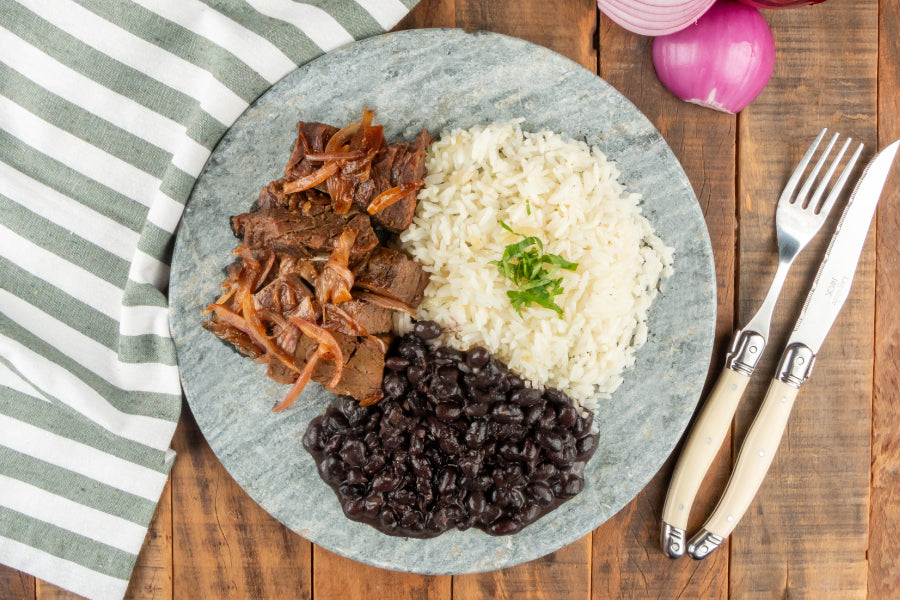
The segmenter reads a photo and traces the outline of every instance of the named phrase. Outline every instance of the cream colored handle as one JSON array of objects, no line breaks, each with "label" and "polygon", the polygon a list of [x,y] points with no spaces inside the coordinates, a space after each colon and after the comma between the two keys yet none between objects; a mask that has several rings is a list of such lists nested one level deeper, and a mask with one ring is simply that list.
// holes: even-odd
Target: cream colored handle
[{"label": "cream colored handle", "polygon": [[742,445],[733,471],[724,493],[716,508],[703,527],[705,531],[721,538],[727,537],[734,529],[752,502],[758,491],[771,464],[787,425],[793,404],[800,389],[778,380],[773,380],[760,409],[752,424]]},{"label": "cream colored handle", "polygon": [[662,515],[663,522],[682,531],[686,529],[690,510],[703,479],[720,448],[728,432],[739,401],[749,382],[749,377],[725,367],[719,377],[696,422],[691,431],[679,458],[670,483]]}]

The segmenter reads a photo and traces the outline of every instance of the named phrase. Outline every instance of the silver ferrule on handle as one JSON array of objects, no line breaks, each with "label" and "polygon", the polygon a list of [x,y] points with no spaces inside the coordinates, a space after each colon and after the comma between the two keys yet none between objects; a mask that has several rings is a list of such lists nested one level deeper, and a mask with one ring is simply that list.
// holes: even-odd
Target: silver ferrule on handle
[{"label": "silver ferrule on handle", "polygon": [[690,541],[688,545],[688,554],[693,558],[699,560],[705,558],[715,550],[722,542],[724,538],[713,533],[704,528],[696,534]]},{"label": "silver ferrule on handle", "polygon": [[788,345],[781,357],[775,377],[779,380],[787,384],[799,389],[802,384],[810,377],[815,359],[815,354],[809,347],[802,343],[798,342]]},{"label": "silver ferrule on handle", "polygon": [[730,349],[726,356],[725,367],[748,376],[752,376],[766,346],[766,338],[760,333],[750,329],[738,330],[735,336]]},{"label": "silver ferrule on handle", "polygon": [[686,548],[686,537],[685,530],[671,525],[667,523],[663,522],[661,530],[661,545],[664,551],[669,558],[677,559],[684,555]]}]

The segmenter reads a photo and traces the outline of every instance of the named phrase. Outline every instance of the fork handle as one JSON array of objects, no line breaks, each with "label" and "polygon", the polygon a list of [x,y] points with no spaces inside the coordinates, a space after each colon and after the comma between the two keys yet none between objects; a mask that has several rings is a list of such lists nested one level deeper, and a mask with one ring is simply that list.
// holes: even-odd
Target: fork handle
[{"label": "fork handle", "polygon": [[749,375],[725,367],[720,375],[698,418],[689,435],[676,465],[668,490],[662,514],[662,525],[661,542],[663,551],[671,558],[678,558],[684,554],[686,547],[684,536],[691,507],[706,473],[713,462],[730,428],[735,411],[749,381]]},{"label": "fork handle", "polygon": [[754,499],[770,466],[785,431],[794,401],[799,391],[799,387],[773,378],[760,410],[753,421],[739,452],[735,466],[725,490],[717,506],[702,528],[688,543],[688,552],[693,558],[702,559],[709,555],[734,529]]}]

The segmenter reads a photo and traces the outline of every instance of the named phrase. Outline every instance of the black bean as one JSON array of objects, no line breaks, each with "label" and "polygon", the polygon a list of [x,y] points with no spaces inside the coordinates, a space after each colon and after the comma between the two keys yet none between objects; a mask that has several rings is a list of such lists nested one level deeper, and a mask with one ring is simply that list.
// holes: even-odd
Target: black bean
[{"label": "black bean", "polygon": [[538,429],[534,438],[537,443],[546,450],[556,452],[560,452],[563,447],[563,441],[560,435],[553,431],[545,429]]},{"label": "black bean", "polygon": [[558,425],[567,428],[571,428],[579,418],[577,411],[572,405],[567,405],[560,408],[557,413],[557,419]]},{"label": "black bean", "polygon": [[470,349],[466,354],[466,364],[475,369],[481,368],[489,362],[490,358],[490,353],[485,347],[477,346]]},{"label": "black bean", "polygon": [[394,490],[400,483],[400,478],[395,474],[393,470],[388,468],[381,471],[374,476],[372,480],[372,490],[376,492],[388,492]]},{"label": "black bean", "polygon": [[492,411],[492,417],[497,421],[504,423],[513,423],[518,424],[524,422],[524,415],[520,407],[512,403],[498,403],[493,406]]},{"label": "black bean", "polygon": [[526,502],[525,506],[522,507],[519,512],[519,520],[525,525],[529,524],[541,516],[542,512],[542,508],[540,504]]},{"label": "black bean", "polygon": [[462,414],[462,409],[458,404],[450,402],[440,402],[435,407],[435,415],[440,419],[446,421],[452,421],[458,419]]},{"label": "black bean", "polygon": [[320,464],[318,469],[321,477],[329,484],[336,485],[344,479],[345,471],[343,463],[338,459],[332,456],[325,459]]},{"label": "black bean", "polygon": [[390,370],[395,372],[404,370],[411,365],[409,359],[399,356],[396,355],[385,358],[385,367]]},{"label": "black bean", "polygon": [[423,380],[425,376],[427,371],[423,366],[417,365],[412,365],[407,368],[406,372],[406,376],[411,384],[416,384]]},{"label": "black bean", "polygon": [[531,479],[535,481],[545,482],[555,478],[558,474],[558,469],[554,464],[547,462],[548,463],[543,463],[537,466],[530,474]]},{"label": "black bean", "polygon": [[466,509],[473,515],[481,515],[487,507],[487,502],[484,493],[480,491],[473,491],[468,494],[466,501]]},{"label": "black bean", "polygon": [[522,529],[523,525],[521,522],[511,518],[502,518],[492,523],[488,528],[488,532],[494,535],[508,535],[516,533]]},{"label": "black bean", "polygon": [[541,398],[541,391],[536,389],[528,388],[522,388],[516,390],[509,395],[510,402],[526,407],[534,406],[540,402]]},{"label": "black bean", "polygon": [[345,476],[347,483],[351,485],[363,485],[368,482],[368,478],[360,467],[355,467],[348,470]]},{"label": "black bean", "polygon": [[488,429],[487,424],[481,420],[476,421],[472,421],[469,426],[465,435],[465,442],[468,447],[474,449],[482,448],[487,437]]},{"label": "black bean", "polygon": [[344,513],[350,518],[355,520],[362,516],[365,512],[365,501],[362,499],[351,499],[343,504]]},{"label": "black bean", "polygon": [[383,377],[382,384],[382,389],[387,397],[392,398],[399,398],[405,393],[407,386],[407,379],[396,372],[386,372]]},{"label": "black bean", "polygon": [[302,439],[302,443],[305,449],[311,453],[319,453],[324,447],[325,442],[324,433],[324,427],[321,418],[317,417],[310,422]]},{"label": "black bean", "polygon": [[458,466],[461,474],[473,478],[477,476],[483,463],[475,457],[467,456],[466,457],[460,458],[458,462]]},{"label": "black bean", "polygon": [[549,487],[541,483],[534,482],[525,487],[526,495],[539,504],[544,505],[550,504],[553,500],[553,495]]},{"label": "black bean", "polygon": [[343,444],[339,454],[342,460],[349,465],[354,466],[362,466],[365,462],[365,458],[366,450],[365,445],[360,439],[348,439]]},{"label": "black bean", "polygon": [[473,419],[485,416],[488,412],[490,408],[488,404],[484,403],[467,403],[464,408],[464,412],[466,416]]},{"label": "black bean", "polygon": [[583,458],[587,457],[593,453],[597,447],[598,437],[589,435],[579,439],[576,444],[577,454],[579,458]]},{"label": "black bean", "polygon": [[582,417],[577,420],[573,427],[573,433],[578,437],[582,437],[590,432],[593,420],[593,412],[587,411]]},{"label": "black bean", "polygon": [[433,321],[417,321],[413,327],[414,334],[421,339],[426,340],[430,340],[439,336],[441,332],[441,329],[439,325]]}]

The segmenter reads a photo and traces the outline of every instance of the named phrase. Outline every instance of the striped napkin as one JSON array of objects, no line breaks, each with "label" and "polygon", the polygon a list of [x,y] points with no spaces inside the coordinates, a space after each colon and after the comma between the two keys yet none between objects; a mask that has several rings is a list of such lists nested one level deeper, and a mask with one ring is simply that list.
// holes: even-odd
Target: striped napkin
[{"label": "striped napkin", "polygon": [[0,0],[0,562],[95,600],[122,598],[175,455],[169,448],[182,405],[174,347],[169,334],[166,293],[173,236],[192,186],[218,139],[253,100],[290,71],[322,53],[392,28],[418,0],[133,0]]}]

